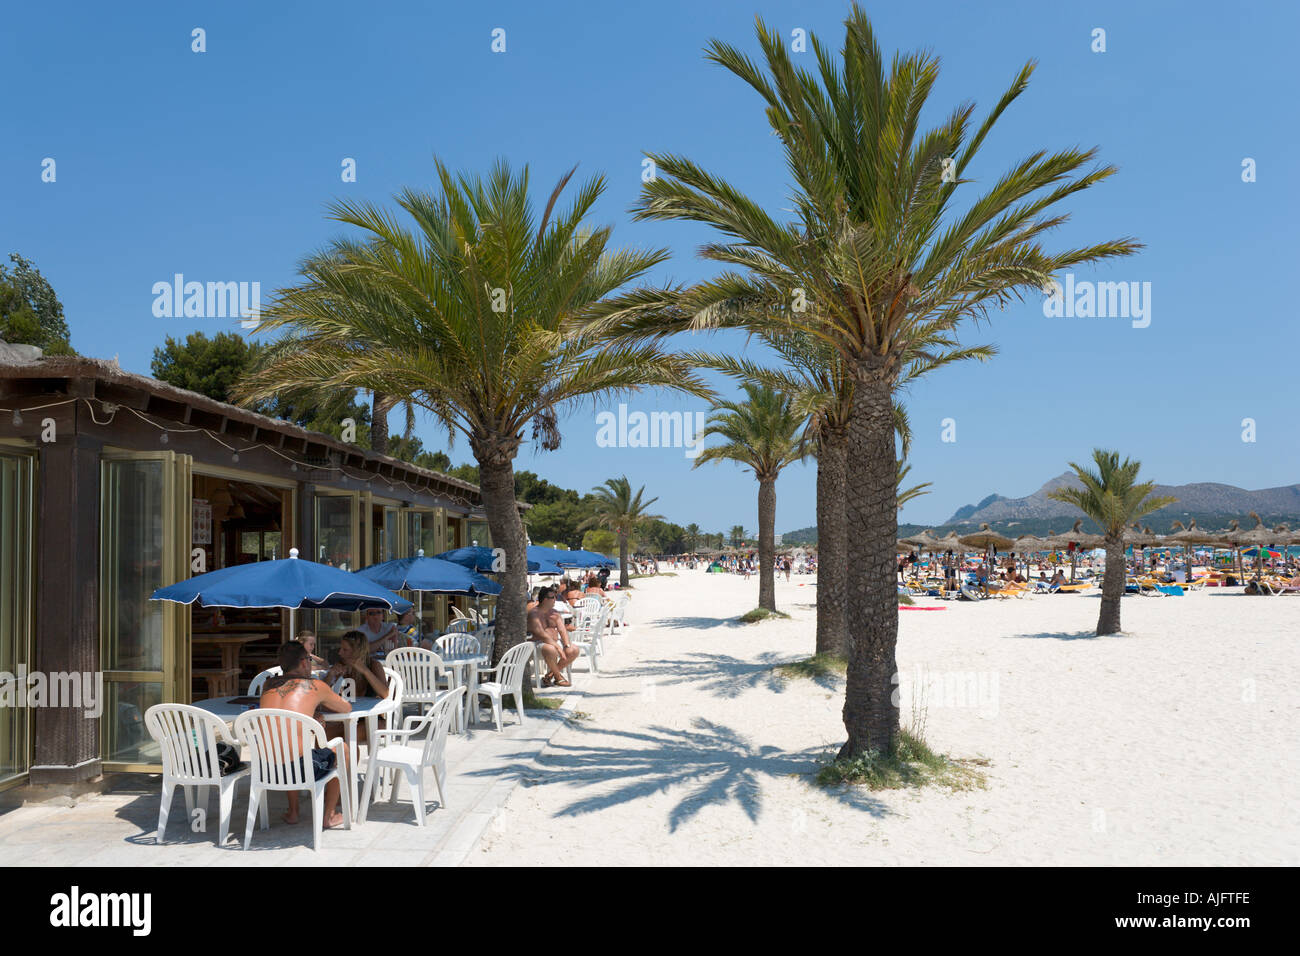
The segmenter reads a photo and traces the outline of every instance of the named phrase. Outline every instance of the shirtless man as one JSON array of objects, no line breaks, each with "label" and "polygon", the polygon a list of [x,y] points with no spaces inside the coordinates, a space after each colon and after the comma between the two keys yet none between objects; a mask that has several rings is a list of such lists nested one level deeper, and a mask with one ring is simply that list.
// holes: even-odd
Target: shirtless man
[{"label": "shirtless man", "polygon": [[[318,709],[341,713],[351,711],[351,704],[333,691],[329,685],[312,677],[310,658],[304,645],[295,641],[283,644],[279,651],[279,663],[284,675],[268,679],[259,702],[259,707],[289,710],[315,718]],[[339,777],[328,782],[325,792],[324,828],[341,825],[344,819],[338,809],[340,794]],[[335,768],[336,752],[328,748],[312,748],[311,759],[315,779],[319,779]],[[299,792],[288,791],[288,812],[283,818],[287,824],[297,824],[299,817]]]},{"label": "shirtless man", "polygon": [[547,587],[539,591],[537,607],[527,613],[528,639],[539,644],[549,672],[542,682],[543,686],[572,686],[564,676],[564,669],[572,664],[582,652],[571,645],[567,630],[560,615],[554,610],[555,598],[554,589]]}]

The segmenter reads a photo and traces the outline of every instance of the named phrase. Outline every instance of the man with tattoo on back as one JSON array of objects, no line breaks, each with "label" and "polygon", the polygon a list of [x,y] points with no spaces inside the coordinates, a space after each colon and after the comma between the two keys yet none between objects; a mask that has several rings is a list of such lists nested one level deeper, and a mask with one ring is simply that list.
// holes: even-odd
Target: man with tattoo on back
[{"label": "man with tattoo on back", "polygon": [[[351,704],[333,691],[329,685],[312,677],[310,657],[305,646],[297,642],[289,642],[281,646],[278,659],[283,675],[268,679],[259,702],[259,707],[289,710],[315,718],[319,709],[341,713],[351,711]],[[338,812],[340,793],[338,777],[328,783],[325,791],[324,828],[339,826],[343,821],[342,814]],[[312,769],[317,780],[330,772],[336,765],[336,753],[328,748],[313,748],[311,753]],[[297,824],[300,794],[296,791],[288,791],[288,812],[283,818],[286,823]],[[305,766],[300,770],[305,775]]]}]

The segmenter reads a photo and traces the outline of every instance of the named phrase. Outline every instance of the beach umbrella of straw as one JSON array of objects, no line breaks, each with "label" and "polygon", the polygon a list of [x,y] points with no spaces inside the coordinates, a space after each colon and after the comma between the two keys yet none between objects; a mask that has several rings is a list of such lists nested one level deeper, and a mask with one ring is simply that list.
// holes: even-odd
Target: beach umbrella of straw
[{"label": "beach umbrella of straw", "polygon": [[1190,584],[1192,578],[1191,565],[1191,546],[1199,544],[1215,544],[1220,540],[1221,534],[1200,529],[1196,525],[1194,517],[1185,528],[1177,520],[1172,525],[1182,530],[1164,536],[1163,543],[1175,546],[1181,546],[1184,550],[1184,556],[1187,569],[1187,579]]},{"label": "beach umbrella of straw", "polygon": [[951,531],[943,537],[936,539],[935,545],[936,551],[941,553],[952,552],[954,561],[960,563],[964,548],[955,532]]},{"label": "beach umbrella of straw", "polygon": [[[1053,549],[1070,551],[1071,555],[1071,573],[1070,580],[1073,581],[1079,551],[1103,546],[1105,540],[1104,536],[1082,531],[1082,519],[1078,519],[1071,530],[1063,534],[1050,536],[1047,540]],[[1070,550],[1070,545],[1074,545],[1074,550]]]},{"label": "beach umbrella of straw", "polygon": [[1025,561],[1026,579],[1030,575],[1030,554],[1054,550],[1046,539],[1030,534],[1019,536],[1014,541],[1011,548],[1013,553],[1024,555]]},{"label": "beach umbrella of straw", "polygon": [[[963,536],[959,539],[962,545],[973,549],[985,551],[986,557],[989,550],[1006,550],[1012,546],[1013,542],[1010,538],[992,530],[988,523],[983,523],[979,531]],[[988,591],[988,581],[991,576],[991,562],[986,560],[985,591]]]},{"label": "beach umbrella of straw", "polygon": [[973,550],[987,550],[991,548],[995,550],[1007,550],[1013,545],[1013,539],[992,530],[988,523],[983,523],[980,530],[960,537],[959,540],[962,545]]},{"label": "beach umbrella of straw", "polygon": [[930,530],[926,530],[914,535],[900,540],[911,545],[914,550],[928,551],[932,551],[938,546],[939,540],[935,538]]},{"label": "beach umbrella of straw", "polygon": [[[1256,520],[1256,526],[1246,531],[1238,531],[1231,535],[1232,542],[1237,548],[1250,547],[1255,545],[1266,546],[1276,543],[1278,538],[1287,536],[1288,532],[1280,532],[1267,527],[1257,513],[1251,511],[1248,515]],[[1257,561],[1257,579],[1262,576],[1263,561],[1261,556]]]}]

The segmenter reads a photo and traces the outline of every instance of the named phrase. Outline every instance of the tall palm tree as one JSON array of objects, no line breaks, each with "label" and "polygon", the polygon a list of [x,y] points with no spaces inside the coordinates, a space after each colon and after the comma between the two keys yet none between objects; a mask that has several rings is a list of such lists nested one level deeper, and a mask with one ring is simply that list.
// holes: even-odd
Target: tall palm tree
[{"label": "tall palm tree", "polygon": [[1096,150],[1034,151],[959,210],[972,188],[965,174],[997,121],[1027,86],[1034,65],[1026,64],[984,120],[972,126],[973,105],[961,105],[931,130],[920,127],[938,74],[938,59],[926,53],[883,57],[865,12],[853,6],[839,54],[810,36],[816,69],[796,67],[781,34],[757,22],[762,64],[729,44],[713,40],[706,55],[756,90],[793,176],[794,222],[780,223],[734,186],[683,157],[651,153],[658,175],[643,185],[636,218],[710,223],[723,237],[701,252],[728,270],[690,289],[643,290],[598,309],[598,323],[634,337],[716,325],[720,310],[738,305],[806,332],[837,351],[854,386],[845,427],[848,620],[853,630],[844,709],[845,757],[892,749],[900,723],[893,699],[898,616],[895,585],[896,469],[892,411],[896,392],[914,362],[960,357],[959,329],[1019,297],[1039,295],[1062,270],[1132,253],[1141,246],[1128,238],[1052,253],[1039,244],[1048,232],[1069,219],[1056,205],[1114,174],[1113,166],[1091,167]]},{"label": "tall palm tree", "polygon": [[684,543],[688,552],[694,552],[698,546],[701,539],[701,530],[698,524],[692,523],[686,527],[684,534]]},{"label": "tall palm tree", "polygon": [[731,527],[729,538],[732,546],[738,548],[744,543],[745,537],[745,532],[742,524]]},{"label": "tall palm tree", "polygon": [[1121,607],[1126,575],[1124,535],[1127,527],[1144,516],[1176,501],[1174,496],[1153,496],[1154,482],[1136,482],[1141,463],[1127,458],[1122,463],[1117,452],[1093,449],[1094,470],[1069,462],[1082,487],[1065,486],[1049,492],[1049,498],[1075,505],[1101,527],[1105,538],[1106,563],[1103,581],[1101,607],[1096,631],[1098,635],[1117,634],[1121,629]]},{"label": "tall palm tree", "polygon": [[454,174],[437,161],[438,192],[402,190],[395,202],[410,217],[363,202],[341,201],[331,206],[331,218],[361,231],[360,239],[339,239],[303,264],[301,282],[277,293],[260,328],[288,333],[269,347],[265,359],[238,389],[244,402],[273,395],[286,388],[361,388],[410,401],[431,413],[450,434],[466,437],[478,466],[481,491],[493,543],[505,551],[504,599],[499,602],[497,656],[525,636],[526,538],[514,494],[513,461],[528,435],[546,451],[560,446],[559,416],[580,399],[609,396],[644,386],[678,387],[707,398],[709,391],[686,362],[651,345],[609,343],[582,325],[592,307],[666,258],[667,252],[610,249],[610,228],[589,225],[586,218],[605,187],[599,176],[582,185],[565,209],[557,206],[573,171],[559,179],[538,218],[530,195],[528,173],[498,162],[486,177]]},{"label": "tall palm tree", "polygon": [[[687,353],[695,364],[720,371],[740,381],[755,382],[791,395],[795,409],[810,416],[806,437],[817,463],[816,500],[819,553],[815,653],[848,658],[847,584],[848,546],[844,506],[847,480],[846,426],[852,403],[852,383],[837,352],[805,331],[790,328],[782,319],[772,320],[761,313],[748,315],[743,308],[717,309],[717,325],[746,328],[782,360],[780,367],[768,367],[744,357],[698,352]],[[988,359],[997,351],[991,346],[976,346],[940,356],[919,357],[907,366],[908,375],[913,378],[939,365],[966,358]],[[903,403],[895,401],[895,429],[902,457],[910,453],[911,427]]]},{"label": "tall palm tree", "polygon": [[634,542],[637,529],[646,522],[653,520],[662,520],[662,516],[648,513],[648,509],[658,498],[643,500],[644,485],[633,494],[627,476],[607,480],[604,485],[593,488],[592,497],[593,515],[579,525],[579,530],[597,527],[614,532],[618,541],[620,568],[620,587],[627,588],[629,583],[628,572],[628,553],[630,543]]},{"label": "tall palm tree", "polygon": [[695,461],[695,468],[706,462],[732,461],[751,469],[759,485],[758,500],[759,608],[776,611],[774,586],[776,483],[782,470],[788,465],[806,457],[808,445],[802,436],[806,417],[795,410],[793,400],[788,396],[762,385],[746,383],[742,387],[746,395],[746,401],[718,401],[700,437],[721,436],[725,443],[704,448]]}]

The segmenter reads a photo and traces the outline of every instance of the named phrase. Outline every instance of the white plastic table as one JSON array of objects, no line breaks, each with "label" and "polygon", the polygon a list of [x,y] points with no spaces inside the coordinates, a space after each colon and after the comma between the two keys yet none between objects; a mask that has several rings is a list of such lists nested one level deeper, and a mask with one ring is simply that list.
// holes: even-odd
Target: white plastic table
[{"label": "white plastic table", "polygon": [[[363,697],[351,702],[352,710],[346,713],[322,712],[321,719],[325,722],[343,723],[350,766],[348,777],[354,815],[359,817],[359,766],[357,725],[362,718],[366,718],[369,741],[375,741],[378,730],[378,717],[394,710],[394,701],[385,698]],[[232,725],[239,715],[253,708],[257,705],[231,703],[238,698],[218,697],[197,702],[193,705],[205,710]]]},{"label": "white plastic table", "polygon": [[488,664],[488,657],[484,654],[476,655],[440,655],[443,666],[457,669],[457,679],[459,686],[464,686],[466,690],[464,701],[464,714],[462,724],[467,733],[471,723],[477,725],[477,675],[479,666]]}]

